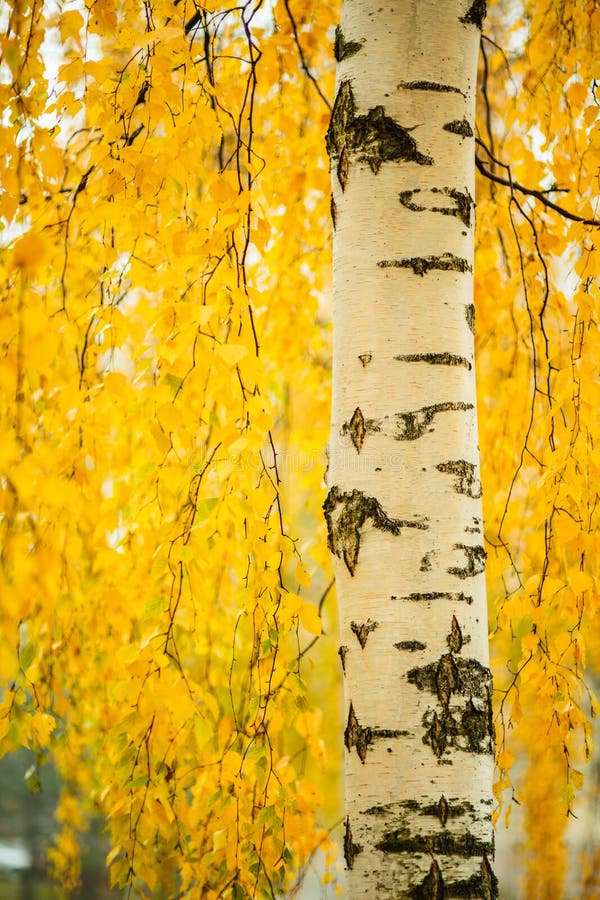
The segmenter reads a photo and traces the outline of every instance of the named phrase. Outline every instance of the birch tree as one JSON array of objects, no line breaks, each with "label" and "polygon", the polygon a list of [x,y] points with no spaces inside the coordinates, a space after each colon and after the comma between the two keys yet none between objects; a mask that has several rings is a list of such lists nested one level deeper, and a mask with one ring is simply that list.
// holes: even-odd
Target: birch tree
[{"label": "birch tree", "polygon": [[491,824],[493,740],[473,347],[474,117],[477,59],[485,3],[396,2],[379,7],[367,0],[346,0],[336,37],[337,89],[327,142],[332,168],[334,237],[334,315],[333,394],[327,498],[324,505],[340,603],[342,664],[345,678],[346,813],[344,847],[351,897],[495,897]]},{"label": "birch tree", "polygon": [[[316,850],[325,852],[325,881],[336,882],[336,849],[327,825],[337,820],[337,741],[347,756],[352,793],[345,831],[351,890],[360,895],[485,896],[494,891],[488,818],[491,735],[473,370],[471,276],[475,281],[482,464],[498,767],[492,819],[508,824],[513,800],[526,814],[526,900],[563,898],[570,865],[565,834],[587,779],[597,704],[587,676],[600,672],[600,501],[598,172],[600,165],[600,12],[596,0],[557,0],[490,3],[482,38],[478,121],[473,123],[474,64],[484,4],[349,4],[337,37],[338,91],[331,42],[339,11],[336,0],[244,0],[239,5],[183,0],[0,0],[0,182],[0,755],[24,747],[32,763],[23,774],[34,791],[51,760],[63,781],[48,865],[63,895],[78,890],[81,836],[95,816],[108,836],[107,877],[131,896],[244,900],[292,893]],[[348,687],[343,726],[338,725],[336,636],[322,462],[329,424],[330,189],[326,129],[333,168],[336,270],[335,408],[327,514],[345,614],[342,647]],[[476,132],[477,266],[473,267],[473,154],[470,130]],[[594,892],[594,855],[589,854],[579,896]],[[374,661],[389,668],[380,685],[372,673]]]}]

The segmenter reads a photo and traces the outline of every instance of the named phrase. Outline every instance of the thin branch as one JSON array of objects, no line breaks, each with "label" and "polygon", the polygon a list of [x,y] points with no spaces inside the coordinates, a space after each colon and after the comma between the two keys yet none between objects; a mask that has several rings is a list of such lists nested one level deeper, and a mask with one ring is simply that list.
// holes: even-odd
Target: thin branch
[{"label": "thin branch", "polygon": [[321,89],[315,77],[310,70],[300,43],[299,36],[296,23],[290,8],[289,0],[284,0],[285,8],[289,19],[300,60],[302,68],[307,76],[313,84],[318,94],[330,111],[332,110],[332,105]]},{"label": "thin branch", "polygon": [[485,177],[498,184],[511,188],[512,191],[517,191],[525,195],[534,197],[539,200],[548,208],[553,210],[562,216],[570,220],[584,224],[593,226],[600,227],[600,220],[596,219],[590,219],[579,216],[569,211],[548,199],[544,191],[536,189],[528,188],[513,180],[510,174],[510,167],[496,159],[487,147],[480,139],[476,138],[476,143],[483,147],[492,161],[506,169],[509,173],[510,178],[504,178],[492,172],[486,168],[482,160],[476,156],[475,161],[477,168]]}]

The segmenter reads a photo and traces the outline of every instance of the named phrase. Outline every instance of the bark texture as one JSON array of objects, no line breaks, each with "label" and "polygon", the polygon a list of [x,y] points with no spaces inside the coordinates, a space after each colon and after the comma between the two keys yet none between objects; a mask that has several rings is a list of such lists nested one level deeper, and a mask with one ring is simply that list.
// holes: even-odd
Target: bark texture
[{"label": "bark texture", "polygon": [[473,353],[474,103],[477,55],[486,3],[467,0],[395,0],[383,6],[364,0],[345,0],[341,24],[336,32],[337,90],[328,138],[335,214],[334,261],[334,387],[326,516],[340,602],[341,656],[345,677],[346,817],[344,845],[350,898],[494,898],[498,892],[493,871],[492,795],[493,739]]}]

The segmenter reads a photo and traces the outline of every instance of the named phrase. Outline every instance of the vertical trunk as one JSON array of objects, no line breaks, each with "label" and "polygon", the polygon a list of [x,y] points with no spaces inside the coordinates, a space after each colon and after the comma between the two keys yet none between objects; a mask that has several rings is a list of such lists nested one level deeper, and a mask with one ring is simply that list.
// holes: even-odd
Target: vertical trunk
[{"label": "vertical trunk", "polygon": [[346,855],[350,897],[396,898],[493,897],[497,892],[492,871],[492,723],[474,373],[472,288],[474,201],[473,123],[477,55],[485,0],[392,0],[383,6],[367,0],[345,0],[342,21],[335,38],[339,83],[327,142],[332,164],[334,239],[334,384],[328,496],[324,507],[335,565],[341,618],[341,657],[344,668],[346,705]]}]

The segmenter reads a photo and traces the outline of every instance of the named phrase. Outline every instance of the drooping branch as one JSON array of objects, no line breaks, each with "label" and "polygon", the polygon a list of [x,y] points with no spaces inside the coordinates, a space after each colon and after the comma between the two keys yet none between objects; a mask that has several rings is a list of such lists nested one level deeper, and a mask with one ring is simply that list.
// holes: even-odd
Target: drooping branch
[{"label": "drooping branch", "polygon": [[[478,156],[474,157],[478,171],[493,182],[510,188],[512,192],[517,191],[527,196],[531,196],[541,201],[543,205],[570,220],[584,224],[600,227],[600,220],[582,217],[569,211],[548,199],[545,192],[538,189],[529,188],[515,181],[512,177],[509,165],[497,159],[481,139],[476,138],[476,143],[483,148],[494,163],[507,171],[509,177],[505,178],[489,170]],[[562,190],[554,187],[553,191]]]},{"label": "drooping branch", "polygon": [[300,42],[297,25],[291,10],[288,0],[284,0],[284,4],[289,21],[300,60],[301,66],[306,75],[313,84],[317,93],[326,106],[331,112],[332,106],[330,102],[323,92],[317,80],[310,69],[305,56]]}]

